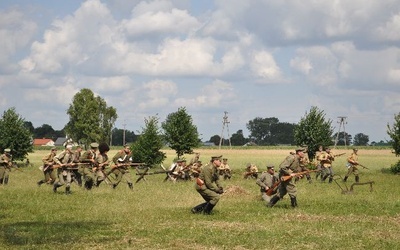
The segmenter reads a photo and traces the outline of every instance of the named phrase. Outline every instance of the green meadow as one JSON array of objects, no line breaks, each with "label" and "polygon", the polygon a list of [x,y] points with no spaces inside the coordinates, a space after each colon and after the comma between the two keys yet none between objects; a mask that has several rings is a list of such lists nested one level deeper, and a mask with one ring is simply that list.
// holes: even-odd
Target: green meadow
[{"label": "green meadow", "polygon": [[[226,191],[213,211],[212,215],[192,214],[189,209],[203,201],[201,197],[195,190],[193,181],[164,182],[165,174],[147,175],[146,179],[134,184],[134,190],[130,190],[127,185],[122,183],[114,190],[103,182],[99,187],[89,191],[72,184],[72,195],[64,195],[64,187],[59,188],[58,193],[53,193],[51,185],[43,185],[39,188],[36,183],[42,178],[42,172],[38,169],[41,164],[41,159],[50,150],[37,150],[28,156],[33,166],[22,167],[20,171],[13,170],[10,174],[10,180],[8,186],[0,186],[0,249],[239,249],[400,249],[400,176],[386,173],[381,169],[387,169],[398,160],[389,149],[359,149],[359,162],[370,169],[360,169],[360,183],[373,181],[372,190],[369,185],[354,186],[353,192],[344,192],[355,182],[352,175],[345,186],[339,179],[332,183],[321,183],[312,172],[313,182],[310,184],[303,178],[297,183],[298,195],[298,207],[293,210],[290,206],[290,199],[286,196],[272,208],[267,208],[261,199],[259,188],[255,183],[255,179],[243,179],[242,174],[247,162],[255,163],[261,172],[265,170],[267,164],[279,165],[292,149],[253,148],[249,147],[228,149],[204,148],[195,150],[204,164],[214,155],[222,155],[227,158],[233,173],[232,179],[223,182]],[[346,173],[346,158],[352,151],[344,148],[332,150],[334,154],[346,152],[346,155],[336,158],[333,167],[338,179]],[[168,167],[175,156],[173,150],[165,150],[167,157],[163,166]],[[131,169],[131,173],[134,183],[138,178],[135,169]],[[117,149],[109,151],[109,157],[113,157]],[[153,168],[149,172],[162,169]],[[190,161],[191,155],[185,156]]]}]

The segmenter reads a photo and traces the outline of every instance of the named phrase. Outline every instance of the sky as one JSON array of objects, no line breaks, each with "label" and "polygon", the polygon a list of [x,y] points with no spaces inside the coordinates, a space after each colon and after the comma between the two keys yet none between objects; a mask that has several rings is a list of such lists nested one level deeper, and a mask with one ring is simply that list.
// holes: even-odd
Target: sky
[{"label": "sky", "polygon": [[[84,88],[89,88],[117,110],[118,118],[114,126],[139,133],[143,130],[145,118],[157,116],[161,124],[169,114],[185,106],[204,142],[215,134],[227,138],[241,129],[246,137],[250,135],[245,124],[257,117],[264,118],[276,117],[281,122],[298,123],[313,106],[318,107],[332,123],[334,131],[344,131],[353,136],[362,133],[369,136],[370,142],[390,139],[387,133],[387,125],[394,125],[394,116],[400,112],[400,0],[336,0],[332,1],[304,0],[231,0],[227,1],[151,0],[144,1],[128,0],[39,0],[0,0],[0,113],[14,106],[19,115],[37,127],[47,124],[60,131],[70,119],[66,112],[75,94]],[[344,127],[339,125],[340,117],[346,117]],[[223,128],[225,111],[228,124]]]}]

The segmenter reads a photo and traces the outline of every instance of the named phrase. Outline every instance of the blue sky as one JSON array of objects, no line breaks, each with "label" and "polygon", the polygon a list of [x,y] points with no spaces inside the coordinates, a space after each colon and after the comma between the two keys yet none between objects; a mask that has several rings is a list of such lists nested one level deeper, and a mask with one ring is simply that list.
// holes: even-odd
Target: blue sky
[{"label": "blue sky", "polygon": [[122,129],[124,123],[133,132],[141,131],[146,117],[157,115],[162,122],[169,113],[177,111],[179,107],[186,107],[204,141],[215,135],[221,134],[224,111],[228,112],[230,136],[241,129],[248,137],[247,122],[257,117],[276,117],[282,122],[297,123],[313,105],[324,111],[337,131],[339,126],[338,116],[347,116],[346,132],[352,135],[363,133],[369,136],[370,142],[388,139],[386,125],[394,123],[394,115],[400,113],[400,2],[392,0],[314,1],[265,0],[241,1],[194,1],[172,0],[138,1],[124,0],[52,1],[2,0],[0,4],[0,88],[0,111],[15,107],[18,113],[36,127],[47,124],[61,130],[68,120],[66,112],[73,96],[83,88],[88,88],[105,99],[108,105],[116,108],[119,116],[115,126]]}]

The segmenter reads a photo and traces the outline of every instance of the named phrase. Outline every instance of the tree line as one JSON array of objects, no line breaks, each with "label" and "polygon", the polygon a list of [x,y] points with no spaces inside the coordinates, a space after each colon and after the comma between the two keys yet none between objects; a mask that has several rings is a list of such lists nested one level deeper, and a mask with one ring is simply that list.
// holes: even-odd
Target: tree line
[{"label": "tree line", "polygon": [[[56,131],[47,123],[35,129],[31,122],[25,120],[17,114],[14,107],[6,110],[0,120],[0,149],[11,148],[15,151],[14,155],[15,159],[23,159],[32,149],[32,138],[54,138],[67,136],[74,141],[86,146],[93,142],[105,142],[112,145],[121,145],[126,142],[131,143],[136,149],[138,161],[155,164],[165,157],[157,151],[166,145],[175,150],[177,157],[192,153],[193,148],[200,146],[199,133],[185,107],[180,108],[167,116],[166,120],[159,125],[158,117],[149,117],[144,120],[145,125],[138,135],[131,131],[119,129],[114,127],[115,122],[118,117],[116,108],[108,106],[104,99],[96,95],[89,89],[83,89],[73,97],[72,102],[67,110],[69,121],[61,131]],[[361,133],[355,135],[354,140],[350,134],[342,132],[338,135],[333,133],[332,120],[325,118],[325,113],[317,107],[311,107],[300,120],[297,124],[281,122],[275,117],[265,118],[257,117],[249,121],[246,126],[250,133],[249,137],[245,139],[243,130],[239,130],[229,138],[233,146],[246,144],[265,145],[278,145],[282,144],[293,145],[306,145],[310,151],[316,151],[319,145],[333,145],[334,139],[338,138],[337,145],[367,145],[369,141],[368,136]],[[393,139],[389,143],[396,145],[400,132],[396,127],[400,122],[400,114],[394,117],[396,122],[392,127],[388,125],[388,134]],[[209,141],[218,146],[221,138],[217,135],[211,137]],[[227,138],[223,143],[227,146]],[[142,154],[138,152],[148,152]]]}]

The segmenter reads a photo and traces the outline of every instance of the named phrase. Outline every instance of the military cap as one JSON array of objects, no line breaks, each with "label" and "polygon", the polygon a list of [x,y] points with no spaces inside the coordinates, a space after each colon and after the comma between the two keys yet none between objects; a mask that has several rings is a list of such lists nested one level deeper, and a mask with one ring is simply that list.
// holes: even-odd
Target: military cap
[{"label": "military cap", "polygon": [[358,151],[358,149],[357,148],[353,148],[353,151]]},{"label": "military cap", "polygon": [[11,149],[7,148],[5,149],[4,150],[5,153],[10,153],[11,151]]},{"label": "military cap", "polygon": [[267,169],[274,169],[274,166],[272,165],[267,165]]},{"label": "military cap", "polygon": [[90,146],[92,148],[98,148],[99,146],[99,144],[94,142],[95,143],[91,143]]},{"label": "military cap", "polygon": [[223,155],[218,155],[220,156],[213,156],[211,157],[211,161],[217,160],[221,160],[222,156]]}]

